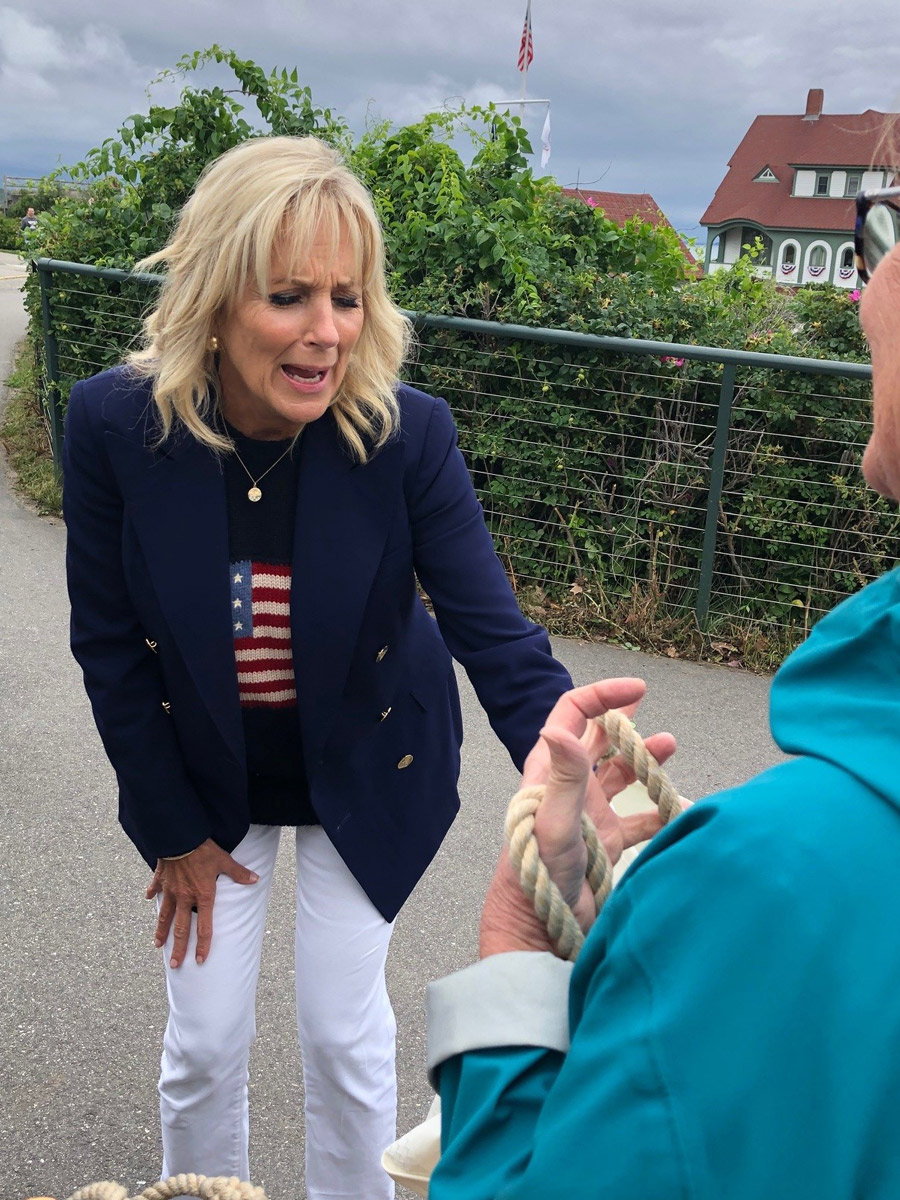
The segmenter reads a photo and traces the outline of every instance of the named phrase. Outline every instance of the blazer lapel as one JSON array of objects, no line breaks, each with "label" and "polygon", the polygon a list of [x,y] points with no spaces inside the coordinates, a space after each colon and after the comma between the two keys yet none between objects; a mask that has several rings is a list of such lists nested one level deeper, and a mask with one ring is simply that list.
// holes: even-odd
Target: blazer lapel
[{"label": "blazer lapel", "polygon": [[313,777],[333,724],[349,670],[372,581],[381,558],[392,515],[400,493],[402,445],[397,441],[388,444],[365,465],[354,463],[342,447],[332,415],[328,413],[305,430],[301,451],[292,572],[291,619],[299,710],[307,772]]},{"label": "blazer lapel", "polygon": [[127,511],[134,524],[159,600],[185,663],[213,719],[240,764],[244,760],[244,743],[234,656],[230,606],[228,533],[223,474],[216,456],[190,436],[183,436],[164,453],[154,452],[138,442],[109,432],[106,439],[128,503]]}]

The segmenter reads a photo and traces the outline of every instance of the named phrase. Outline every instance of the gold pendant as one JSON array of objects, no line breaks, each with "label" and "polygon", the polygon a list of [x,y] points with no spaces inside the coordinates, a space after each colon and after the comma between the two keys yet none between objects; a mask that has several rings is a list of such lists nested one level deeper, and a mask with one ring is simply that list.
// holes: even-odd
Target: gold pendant
[{"label": "gold pendant", "polygon": [[254,486],[249,489],[247,494],[248,498],[251,502],[256,502],[261,499],[262,493],[259,487]]}]

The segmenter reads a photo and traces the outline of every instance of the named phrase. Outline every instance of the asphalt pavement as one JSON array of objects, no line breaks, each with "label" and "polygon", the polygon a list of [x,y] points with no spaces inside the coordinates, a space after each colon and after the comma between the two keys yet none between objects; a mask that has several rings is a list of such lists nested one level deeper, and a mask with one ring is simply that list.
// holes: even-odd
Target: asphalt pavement
[{"label": "asphalt pavement", "polygon": [[[166,1001],[158,953],[152,948],[153,914],[143,896],[146,868],[116,823],[114,780],[95,731],[77,666],[68,653],[63,524],[35,514],[11,492],[6,462],[0,462],[0,819],[0,897],[2,956],[0,986],[0,1200],[39,1196],[62,1198],[95,1179],[116,1179],[134,1193],[157,1178],[160,1164],[155,1088]],[[399,1027],[400,1130],[422,1120],[431,1098],[424,1074],[424,989],[427,981],[474,960],[478,912],[500,841],[502,816],[518,777],[462,679],[466,733],[461,791],[464,809],[438,857],[398,920],[389,963],[389,981]],[[556,638],[555,651],[579,683],[617,674],[643,676],[650,688],[638,722],[644,732],[668,728],[680,743],[670,771],[681,793],[693,799],[741,781],[780,759],[768,733],[768,680],[738,670],[660,658],[605,645]],[[286,838],[279,858],[259,987],[258,1039],[252,1056],[252,1178],[274,1200],[302,1199],[302,1088],[292,1009],[292,858]],[[14,256],[0,253],[0,381],[6,380],[13,347],[26,328],[19,289],[24,269]]]}]

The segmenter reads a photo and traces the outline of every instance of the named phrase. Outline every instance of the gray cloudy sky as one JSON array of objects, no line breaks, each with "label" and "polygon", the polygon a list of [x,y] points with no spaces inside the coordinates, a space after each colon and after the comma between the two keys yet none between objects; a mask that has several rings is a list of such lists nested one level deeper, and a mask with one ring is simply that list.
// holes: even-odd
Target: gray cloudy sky
[{"label": "gray cloudy sky", "polygon": [[[528,76],[528,94],[551,99],[552,153],[547,169],[560,183],[618,191],[651,192],[676,227],[701,239],[700,218],[726,168],[727,161],[756,113],[802,113],[809,87],[824,87],[826,113],[900,109],[897,0],[742,0],[533,0],[534,61]],[[474,103],[518,97],[521,78],[515,68],[526,0],[140,0],[33,0],[0,7],[0,173],[36,174],[77,159],[134,111],[146,111],[148,81],[184,53],[217,42],[266,67],[296,67],[318,103],[331,107],[361,129],[369,112],[403,124],[455,97]],[[534,108],[526,119],[536,148],[544,115]]]}]

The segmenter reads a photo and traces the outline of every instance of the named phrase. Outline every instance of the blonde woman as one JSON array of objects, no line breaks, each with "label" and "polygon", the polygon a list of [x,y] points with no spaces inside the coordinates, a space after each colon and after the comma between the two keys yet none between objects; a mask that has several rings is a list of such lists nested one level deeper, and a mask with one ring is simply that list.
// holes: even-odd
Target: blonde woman
[{"label": "blonde woman", "polygon": [[[457,811],[461,718],[451,656],[464,666],[498,735],[519,767],[569,677],[552,657],[546,633],[523,619],[492,546],[444,402],[397,383],[409,331],[385,289],[381,233],[369,194],[331,150],[316,139],[255,139],[227,152],[204,171],[168,245],[140,266],[166,266],[166,281],[146,328],[146,347],[122,366],[75,385],[68,407],[64,465],[72,642],[107,753],[118,775],[121,823],[151,868],[170,1003],[160,1077],[164,1171],[249,1177],[247,1081],[260,950],[279,835],[292,829],[297,854],[296,1003],[306,1089],[307,1193],[310,1199],[390,1196],[378,1156],[395,1135],[394,1019],[385,988],[384,965],[394,918],[441,843]],[[416,576],[433,601],[435,622],[417,595]]]}]

